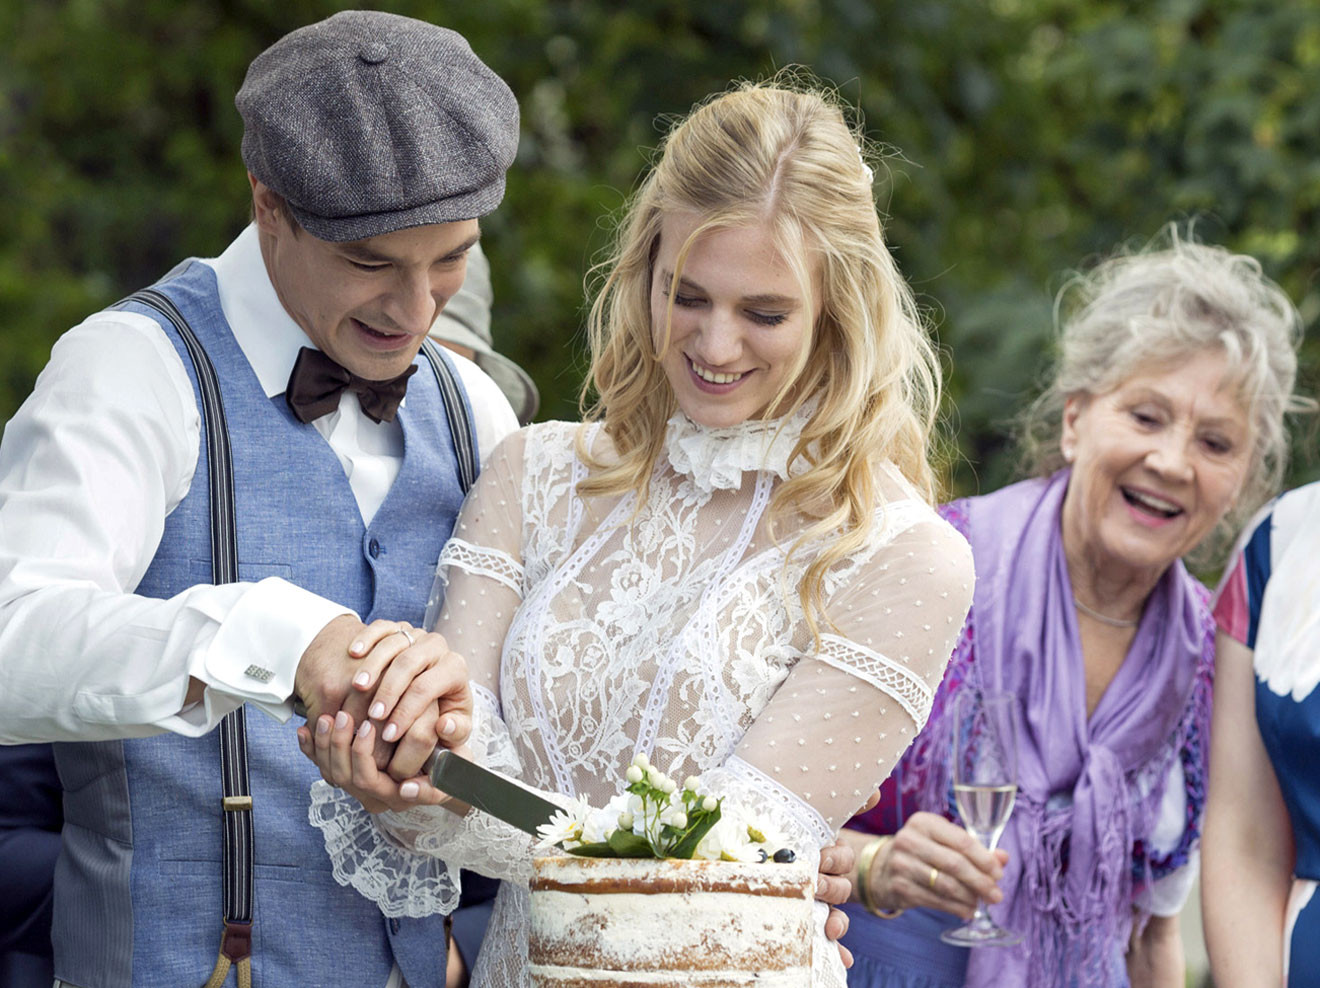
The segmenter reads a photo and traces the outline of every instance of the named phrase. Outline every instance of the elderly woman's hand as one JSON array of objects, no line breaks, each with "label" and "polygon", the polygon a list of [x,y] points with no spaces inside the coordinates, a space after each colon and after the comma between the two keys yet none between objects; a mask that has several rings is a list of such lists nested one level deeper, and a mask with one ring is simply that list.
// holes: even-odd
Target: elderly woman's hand
[{"label": "elderly woman's hand", "polygon": [[870,900],[886,910],[920,907],[940,909],[966,920],[971,918],[978,899],[993,905],[1004,898],[996,883],[1002,876],[1007,853],[1001,850],[990,852],[962,828],[933,813],[919,812],[913,815],[885,846],[870,869]]}]

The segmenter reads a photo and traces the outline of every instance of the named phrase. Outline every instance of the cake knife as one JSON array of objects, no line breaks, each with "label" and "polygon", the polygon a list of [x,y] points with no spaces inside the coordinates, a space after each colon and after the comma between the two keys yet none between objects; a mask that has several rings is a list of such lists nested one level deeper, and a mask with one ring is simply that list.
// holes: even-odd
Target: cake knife
[{"label": "cake knife", "polygon": [[537,836],[539,826],[548,822],[560,807],[531,790],[499,774],[484,768],[447,749],[439,749],[428,758],[423,768],[435,788],[531,835]]}]

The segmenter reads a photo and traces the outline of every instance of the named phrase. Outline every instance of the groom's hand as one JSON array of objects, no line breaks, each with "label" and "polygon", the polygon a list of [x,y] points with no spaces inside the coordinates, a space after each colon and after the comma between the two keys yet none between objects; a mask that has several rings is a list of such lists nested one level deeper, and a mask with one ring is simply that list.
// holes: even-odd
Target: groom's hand
[{"label": "groom's hand", "polygon": [[[323,713],[332,716],[342,710],[357,721],[365,714],[369,697],[349,689],[352,678],[362,672],[362,658],[370,651],[363,647],[363,633],[371,629],[354,616],[345,614],[329,622],[310,643],[300,658],[294,677],[294,697],[309,723],[314,723]],[[373,625],[388,624],[392,630],[397,627],[393,622],[378,622]]]}]

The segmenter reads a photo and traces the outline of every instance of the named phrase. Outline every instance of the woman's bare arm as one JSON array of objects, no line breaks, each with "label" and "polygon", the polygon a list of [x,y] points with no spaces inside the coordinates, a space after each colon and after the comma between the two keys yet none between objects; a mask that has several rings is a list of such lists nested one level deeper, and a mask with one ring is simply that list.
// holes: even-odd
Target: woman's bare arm
[{"label": "woman's bare arm", "polygon": [[1295,856],[1291,826],[1274,771],[1259,734],[1255,713],[1255,681],[1250,650],[1221,631],[1217,638],[1216,682],[1212,729],[1209,790],[1202,850],[1202,911],[1214,982],[1241,988],[1264,986],[1278,988],[1282,983],[1283,925]]}]

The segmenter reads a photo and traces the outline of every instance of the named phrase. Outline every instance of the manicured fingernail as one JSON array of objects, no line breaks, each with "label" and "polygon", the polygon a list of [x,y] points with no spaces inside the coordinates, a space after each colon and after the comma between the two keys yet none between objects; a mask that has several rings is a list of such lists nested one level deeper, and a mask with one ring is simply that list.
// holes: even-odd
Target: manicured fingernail
[{"label": "manicured fingernail", "polygon": [[383,702],[378,701],[372,705],[369,711],[369,716],[374,719],[378,719],[383,716],[385,710]]},{"label": "manicured fingernail", "polygon": [[364,670],[354,676],[353,680],[353,684],[357,686],[365,686],[369,684],[370,680],[370,674]]},{"label": "manicured fingernail", "polygon": [[824,894],[826,889],[825,879],[818,877],[817,884],[817,895]]},{"label": "manicured fingernail", "polygon": [[371,725],[369,721],[364,721],[357,731],[357,737],[364,738],[368,736],[371,730]]},{"label": "manicured fingernail", "polygon": [[360,641],[355,641],[350,647],[350,652],[359,653],[364,650],[364,643]]},{"label": "manicured fingernail", "polygon": [[390,742],[394,741],[398,734],[398,729],[396,725],[390,722],[384,729],[382,733],[383,741]]},{"label": "manicured fingernail", "polygon": [[414,799],[419,795],[420,787],[416,782],[409,781],[403,783],[400,788],[400,793],[403,798],[408,799]]},{"label": "manicured fingernail", "polygon": [[334,723],[337,729],[342,729],[348,725],[349,717],[345,712],[341,711],[336,714]]},{"label": "manicured fingernail", "polygon": [[317,732],[318,734],[323,735],[329,733],[331,722],[329,716],[323,716],[318,718],[316,726]]},{"label": "manicured fingernail", "polygon": [[441,734],[444,736],[448,736],[454,733],[456,729],[456,723],[453,717],[447,717],[441,727]]}]

